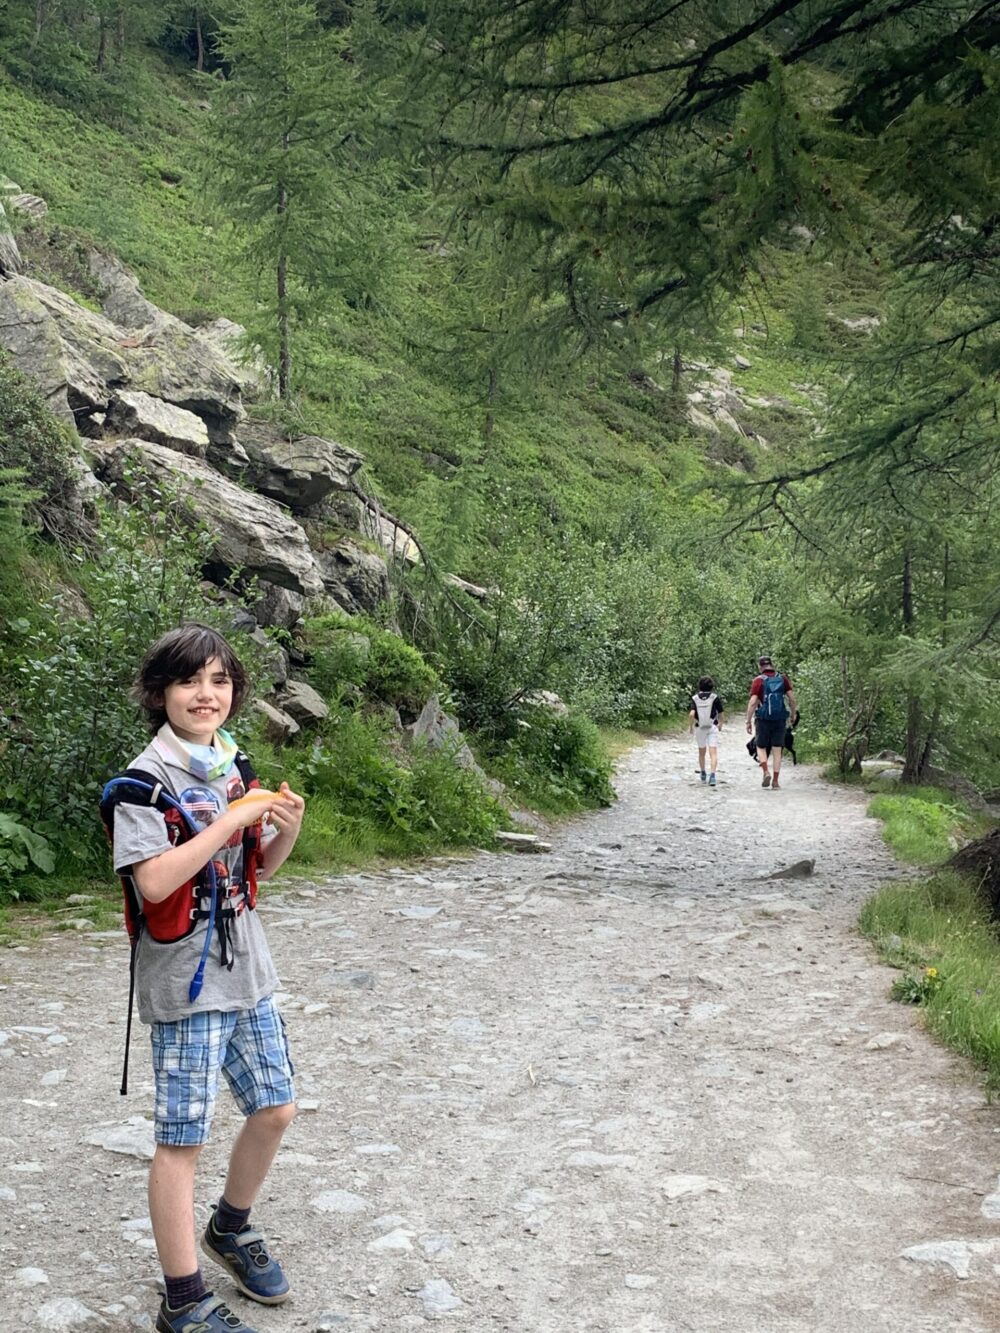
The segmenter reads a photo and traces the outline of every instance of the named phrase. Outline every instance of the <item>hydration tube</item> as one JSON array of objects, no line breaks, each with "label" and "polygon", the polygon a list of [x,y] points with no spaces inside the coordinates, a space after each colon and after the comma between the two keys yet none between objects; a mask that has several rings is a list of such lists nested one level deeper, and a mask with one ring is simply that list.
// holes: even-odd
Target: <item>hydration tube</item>
[{"label": "hydration tube", "polygon": [[[206,865],[210,887],[210,906],[205,938],[199,962],[189,986],[189,1002],[193,1002],[202,990],[206,965],[211,946],[212,934],[215,924],[218,902],[218,886],[216,873],[210,858]],[[160,788],[159,795],[174,809],[179,812],[193,836],[201,831],[187,810],[160,784],[154,786],[137,779],[127,778],[117,778],[107,782],[102,795],[102,800],[119,787],[128,786],[147,792],[154,798],[150,803],[155,806],[158,785]]]}]

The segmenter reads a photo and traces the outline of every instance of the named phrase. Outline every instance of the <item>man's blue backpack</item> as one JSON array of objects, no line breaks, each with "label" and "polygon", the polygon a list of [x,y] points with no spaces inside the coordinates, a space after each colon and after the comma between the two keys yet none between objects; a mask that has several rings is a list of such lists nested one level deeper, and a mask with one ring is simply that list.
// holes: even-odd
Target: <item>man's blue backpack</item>
[{"label": "man's blue backpack", "polygon": [[757,711],[757,716],[762,719],[782,719],[788,717],[784,699],[785,687],[784,675],[780,672],[776,672],[773,676],[764,675],[762,682],[762,694],[761,703]]}]

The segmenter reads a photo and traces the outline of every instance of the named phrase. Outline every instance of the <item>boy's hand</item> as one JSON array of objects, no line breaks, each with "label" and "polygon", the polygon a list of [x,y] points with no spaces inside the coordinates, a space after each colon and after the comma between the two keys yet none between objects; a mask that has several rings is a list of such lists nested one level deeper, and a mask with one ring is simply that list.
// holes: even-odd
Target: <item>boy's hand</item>
[{"label": "boy's hand", "polygon": [[280,835],[285,835],[294,840],[300,831],[304,815],[305,803],[304,798],[292,791],[287,782],[281,782],[278,794],[284,798],[275,801],[269,808],[269,821],[276,826]]},{"label": "boy's hand", "polygon": [[263,793],[259,788],[253,788],[250,793],[229,805],[223,816],[230,824],[234,831],[243,829],[260,822],[267,816],[271,815],[276,807],[287,805],[280,793]]}]

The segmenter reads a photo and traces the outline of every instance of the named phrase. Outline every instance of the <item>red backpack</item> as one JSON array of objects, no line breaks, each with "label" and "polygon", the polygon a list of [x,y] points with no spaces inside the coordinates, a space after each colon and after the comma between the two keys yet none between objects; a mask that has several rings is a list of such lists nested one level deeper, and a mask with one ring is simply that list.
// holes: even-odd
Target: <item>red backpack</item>
[{"label": "red backpack", "polygon": [[[122,875],[125,921],[130,941],[130,980],[125,1055],[121,1093],[127,1093],[127,1071],[133,1008],[137,948],[144,929],[159,943],[173,943],[189,937],[202,919],[209,922],[201,957],[188,990],[192,1002],[201,991],[213,928],[219,933],[221,965],[232,968],[233,960],[230,944],[231,921],[244,909],[255,910],[258,886],[257,875],[262,860],[260,823],[243,829],[242,880],[235,894],[231,891],[224,905],[220,904],[215,868],[211,859],[197,876],[188,879],[159,903],[146,903],[129,873]],[[128,769],[105,784],[100,804],[100,814],[109,840],[113,846],[115,809],[122,804],[152,806],[163,815],[172,847],[182,844],[201,830],[162,781],[142,769]],[[261,785],[246,754],[238,751],[235,762],[246,792]]]}]

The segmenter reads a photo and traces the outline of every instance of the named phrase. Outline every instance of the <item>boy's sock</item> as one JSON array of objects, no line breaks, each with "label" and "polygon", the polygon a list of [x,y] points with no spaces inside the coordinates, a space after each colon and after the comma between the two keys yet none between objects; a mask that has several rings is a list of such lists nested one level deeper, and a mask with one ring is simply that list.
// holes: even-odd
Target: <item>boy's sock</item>
[{"label": "boy's sock", "polygon": [[212,1220],[216,1233],[238,1233],[247,1223],[251,1212],[251,1208],[239,1209],[229,1204],[224,1196],[220,1199]]},{"label": "boy's sock", "polygon": [[168,1308],[175,1311],[201,1300],[208,1294],[200,1268],[192,1274],[186,1276],[173,1278],[163,1274],[166,1290],[166,1301]]}]

